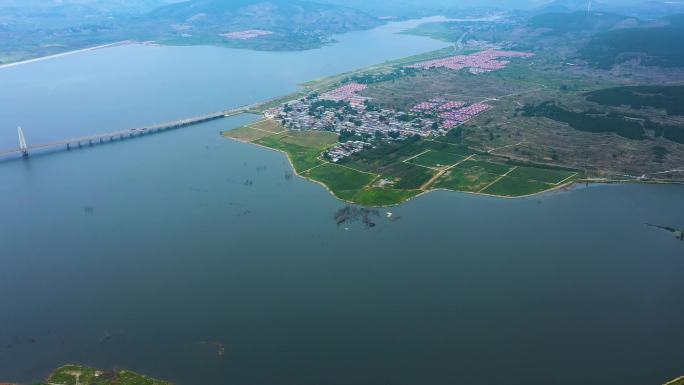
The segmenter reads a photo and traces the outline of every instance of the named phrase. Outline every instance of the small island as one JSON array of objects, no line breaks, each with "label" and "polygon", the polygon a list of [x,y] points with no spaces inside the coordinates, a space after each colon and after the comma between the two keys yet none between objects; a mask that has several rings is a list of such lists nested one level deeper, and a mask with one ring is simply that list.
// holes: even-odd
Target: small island
[{"label": "small island", "polygon": [[169,382],[155,379],[136,373],[126,370],[101,370],[81,365],[77,365],[70,364],[61,367],[55,370],[45,381],[45,383],[37,385],[88,385],[92,384],[105,385],[173,385]]}]

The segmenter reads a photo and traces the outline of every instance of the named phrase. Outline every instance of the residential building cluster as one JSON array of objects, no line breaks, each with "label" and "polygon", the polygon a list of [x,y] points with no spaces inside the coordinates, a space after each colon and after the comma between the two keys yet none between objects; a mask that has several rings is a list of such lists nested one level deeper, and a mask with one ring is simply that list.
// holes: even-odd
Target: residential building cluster
[{"label": "residential building cluster", "polygon": [[354,105],[350,102],[344,101],[337,102],[333,105],[326,104],[320,96],[315,98],[305,98],[290,102],[274,110],[268,110],[266,116],[280,121],[285,127],[298,130],[324,130],[338,132],[354,132],[358,135],[365,137],[405,138],[415,135],[427,136],[435,134],[433,130],[436,122],[438,127],[438,117],[417,117],[390,109],[383,109],[375,107],[369,107],[366,103]]},{"label": "residential building cluster", "polygon": [[427,102],[422,102],[416,105],[411,108],[411,112],[417,112],[415,113],[429,111],[442,104],[437,101],[431,100]]},{"label": "residential building cluster", "polygon": [[327,151],[327,155],[332,161],[336,162],[366,148],[373,139],[388,139],[393,140],[406,138],[417,135],[425,137],[435,135],[444,135],[452,128],[467,121],[490,108],[488,104],[480,103],[469,104],[463,101],[450,101],[443,98],[434,98],[413,106],[410,113],[397,111],[393,109],[379,107],[370,103],[368,99],[357,94],[366,88],[364,84],[350,83],[320,95],[312,94],[300,99],[292,101],[275,108],[267,110],[264,114],[267,118],[279,120],[286,128],[297,130],[310,130],[331,131],[339,133],[342,143]]},{"label": "residential building cluster", "polygon": [[489,110],[492,107],[483,103],[475,103],[470,105],[456,110],[452,110],[444,112],[439,116],[443,119],[442,128],[446,129],[450,129],[458,125],[466,122],[471,119],[477,115]]},{"label": "residential building cluster", "polygon": [[406,67],[424,69],[437,68],[445,68],[455,70],[467,69],[474,74],[478,74],[503,69],[511,62],[507,60],[498,60],[502,58],[527,57],[534,55],[530,53],[513,51],[489,50],[484,51],[468,55],[458,55],[440,59],[426,61],[413,64]]},{"label": "residential building cluster", "polygon": [[252,30],[239,31],[221,34],[220,36],[230,39],[237,40],[248,40],[263,36],[270,35],[274,32],[266,30],[254,29]]},{"label": "residential building cluster", "polygon": [[[357,95],[358,91],[365,89],[365,85],[351,83],[316,97],[310,96],[293,101],[265,112],[266,117],[278,120],[287,128],[299,130],[323,130],[337,132],[341,134],[348,134],[353,132],[356,136],[368,139],[375,138],[386,138],[397,139],[406,138],[414,135],[427,136],[438,134],[439,126],[439,117],[418,116],[396,111],[392,109],[385,109],[369,105],[368,99]],[[355,103],[360,98],[363,102]]]},{"label": "residential building cluster", "polygon": [[488,110],[492,107],[484,103],[476,103],[468,105],[463,101],[447,101],[444,99],[432,99],[427,102],[423,102],[416,105],[410,110],[425,115],[438,114],[442,121],[440,128],[444,130],[448,130],[471,119],[475,116]]},{"label": "residential building cluster", "polygon": [[325,100],[338,101],[350,101],[356,97],[357,97],[357,93],[362,91],[366,89],[368,85],[351,82],[342,86],[327,92],[321,95],[320,98]]},{"label": "residential building cluster", "polygon": [[441,111],[445,111],[457,109],[466,105],[466,103],[462,101],[449,101],[439,106],[439,110]]},{"label": "residential building cluster", "polygon": [[324,155],[333,162],[336,163],[343,159],[361,151],[367,148],[373,148],[372,144],[367,142],[356,140],[358,141],[347,141],[343,143],[336,145],[325,152]]}]

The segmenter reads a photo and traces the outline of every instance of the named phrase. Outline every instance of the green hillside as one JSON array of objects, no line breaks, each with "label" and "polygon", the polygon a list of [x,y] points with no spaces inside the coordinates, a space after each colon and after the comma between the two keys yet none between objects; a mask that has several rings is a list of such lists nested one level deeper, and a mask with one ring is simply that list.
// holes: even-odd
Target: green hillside
[{"label": "green hillside", "polygon": [[[214,44],[266,50],[291,50],[313,48],[326,43],[331,35],[356,30],[373,28],[381,24],[379,20],[360,11],[347,7],[295,0],[270,0],[266,1],[240,0],[228,2],[217,0],[192,0],[162,7],[150,13],[143,24],[154,31],[152,38],[163,43],[176,44]],[[271,34],[247,40],[227,39],[220,34],[254,29],[269,31]]]},{"label": "green hillside", "polygon": [[586,95],[588,100],[601,104],[611,106],[618,106],[623,105],[638,109],[649,107],[666,110],[667,114],[672,115],[684,115],[684,86],[628,86],[603,89],[587,93]]},{"label": "green hillside", "polygon": [[528,21],[528,27],[536,29],[548,29],[547,34],[554,34],[577,33],[585,34],[606,31],[623,26],[630,26],[639,25],[641,22],[634,18],[614,14],[579,11],[578,12],[564,13],[560,12],[552,13],[547,13],[534,16]]},{"label": "green hillside", "polygon": [[630,60],[638,60],[642,65],[668,67],[677,67],[684,66],[684,29],[676,26],[667,26],[665,27],[631,28],[608,31],[597,34],[580,52],[580,56],[592,65],[602,68],[609,68],[614,65],[623,63]]}]

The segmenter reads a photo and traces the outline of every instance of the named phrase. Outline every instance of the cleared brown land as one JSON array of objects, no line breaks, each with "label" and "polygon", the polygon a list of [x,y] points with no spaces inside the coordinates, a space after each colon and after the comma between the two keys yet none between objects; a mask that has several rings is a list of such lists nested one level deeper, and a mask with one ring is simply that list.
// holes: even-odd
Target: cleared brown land
[{"label": "cleared brown land", "polygon": [[661,179],[684,179],[684,172],[669,172],[684,168],[684,145],[662,138],[651,137],[641,140],[628,139],[613,133],[596,133],[580,131],[565,123],[544,117],[522,116],[521,109],[526,104],[534,105],[551,100],[572,111],[587,111],[593,109],[624,115],[636,114],[664,124],[684,125],[684,117],[667,116],[664,111],[644,109],[636,110],[625,107],[606,107],[586,100],[583,93],[608,87],[614,84],[577,74],[566,74],[550,71],[541,71],[542,67],[526,64],[513,64],[504,70],[480,75],[471,75],[464,71],[436,70],[421,71],[416,77],[406,77],[387,82],[372,84],[363,94],[374,98],[374,102],[381,106],[407,111],[415,104],[438,96],[452,100],[483,101],[492,106],[491,110],[476,117],[463,126],[463,143],[487,151],[495,149],[494,154],[527,161],[565,166],[586,170],[590,177],[629,175],[633,177],[645,176]]}]

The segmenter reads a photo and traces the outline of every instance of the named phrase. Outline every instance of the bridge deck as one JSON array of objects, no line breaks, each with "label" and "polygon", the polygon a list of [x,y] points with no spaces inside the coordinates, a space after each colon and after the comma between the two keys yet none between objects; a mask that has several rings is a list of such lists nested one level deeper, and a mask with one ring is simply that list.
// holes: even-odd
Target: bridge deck
[{"label": "bridge deck", "polygon": [[[71,145],[77,145],[83,143],[89,143],[114,139],[122,137],[131,137],[148,133],[156,132],[193,125],[240,114],[248,111],[261,105],[267,102],[262,102],[218,112],[206,114],[185,119],[176,120],[153,125],[115,131],[85,136],[65,139],[51,142],[27,146],[28,152]],[[0,157],[22,154],[22,149],[19,147],[0,150]]]}]

